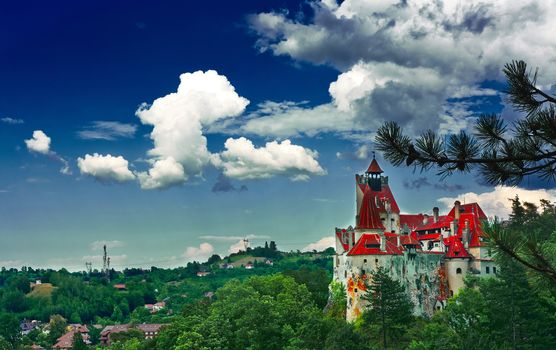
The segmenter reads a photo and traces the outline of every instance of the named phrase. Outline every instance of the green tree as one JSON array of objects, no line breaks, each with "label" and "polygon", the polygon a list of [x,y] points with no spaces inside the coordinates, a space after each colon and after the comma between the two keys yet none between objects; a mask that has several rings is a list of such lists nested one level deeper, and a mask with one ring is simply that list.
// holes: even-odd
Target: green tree
[{"label": "green tree", "polygon": [[329,317],[337,319],[345,320],[346,316],[347,302],[346,288],[342,283],[338,282],[332,281],[330,285],[330,293],[328,303],[325,309],[325,314]]},{"label": "green tree", "polygon": [[372,331],[376,331],[380,336],[383,349],[388,348],[388,344],[400,339],[413,319],[412,312],[413,306],[404,288],[399,281],[392,279],[383,267],[380,267],[371,272],[371,283],[367,285],[367,291],[362,298],[368,302],[369,306],[363,315],[364,325]]},{"label": "green tree", "polygon": [[553,333],[556,328],[556,317],[554,317],[556,306],[552,305],[550,309],[542,306],[542,300],[533,286],[529,283],[523,266],[508,258],[500,258],[497,262],[500,267],[499,278],[480,281],[479,286],[486,302],[486,313],[491,325],[496,325],[490,328],[489,336],[496,340],[497,344],[503,348],[514,349],[543,349],[556,348],[556,340]]},{"label": "green tree", "polygon": [[54,344],[57,340],[60,337],[64,334],[66,330],[67,322],[65,318],[60,315],[55,314],[57,315],[52,315],[50,318],[49,325],[50,331],[48,335],[48,339],[51,344]]},{"label": "green tree", "polygon": [[379,127],[375,140],[378,150],[383,152],[385,158],[396,166],[403,164],[408,166],[413,165],[425,170],[436,167],[441,175],[449,175],[456,171],[467,172],[474,166],[478,166],[483,178],[491,184],[519,184],[526,175],[536,174],[547,180],[553,180],[556,175],[556,98],[541,90],[536,83],[537,73],[531,74],[524,61],[514,61],[505,65],[504,72],[508,84],[507,97],[516,110],[526,113],[525,118],[516,122],[510,130],[501,117],[496,115],[482,115],[478,117],[475,127],[475,134],[471,135],[464,131],[448,137],[446,141],[434,131],[428,130],[414,141],[404,133],[397,123],[389,122]]},{"label": "green tree", "polygon": [[79,332],[75,332],[73,337],[72,348],[74,350],[87,350],[88,348],[84,341],[82,336]]},{"label": "green tree", "polygon": [[537,215],[533,214],[527,215],[516,198],[512,202],[512,216],[509,224],[504,224],[497,220],[483,223],[483,231],[491,242],[491,246],[495,253],[495,259],[509,257],[532,271],[540,278],[548,281],[553,287],[556,283],[556,213],[545,201],[543,212]]},{"label": "green tree", "polygon": [[21,338],[19,323],[18,318],[11,314],[0,314],[0,336],[6,341],[14,347],[18,343]]},{"label": "green tree", "polygon": [[13,350],[14,348],[10,342],[9,342],[0,335],[0,350]]},{"label": "green tree", "polygon": [[110,341],[115,343],[116,342],[124,343],[132,339],[143,340],[145,336],[143,332],[140,330],[136,328],[132,328],[125,332],[119,332],[110,334]]}]

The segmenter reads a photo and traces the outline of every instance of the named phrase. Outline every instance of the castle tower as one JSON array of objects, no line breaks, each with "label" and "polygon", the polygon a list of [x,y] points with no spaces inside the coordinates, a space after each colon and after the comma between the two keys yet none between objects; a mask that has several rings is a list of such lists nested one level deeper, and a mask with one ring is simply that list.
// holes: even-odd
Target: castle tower
[{"label": "castle tower", "polygon": [[445,269],[449,287],[449,295],[450,297],[460,289],[464,287],[464,278],[468,271],[471,257],[465,249],[463,244],[458,236],[450,236],[448,247],[445,257]]}]

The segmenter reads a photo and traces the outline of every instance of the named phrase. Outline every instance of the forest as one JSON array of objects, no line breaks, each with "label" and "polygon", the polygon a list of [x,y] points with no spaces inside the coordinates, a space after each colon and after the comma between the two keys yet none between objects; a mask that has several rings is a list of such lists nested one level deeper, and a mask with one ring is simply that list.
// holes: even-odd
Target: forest
[{"label": "forest", "polygon": [[[186,267],[173,269],[127,269],[121,272],[110,270],[110,282],[99,271],[94,273],[24,269],[20,271],[3,269],[0,275],[0,349],[27,349],[32,344],[39,344],[47,348],[74,322],[90,325],[90,346],[80,342],[80,337],[75,337],[74,349],[99,348],[99,330],[92,325],[160,323],[165,325],[155,338],[145,340],[143,334],[134,329],[116,335],[107,350],[186,349],[287,349],[291,350],[328,349],[552,349],[556,348],[556,291],[554,282],[549,275],[531,268],[510,254],[498,251],[496,258],[500,268],[496,278],[467,277],[465,288],[448,300],[446,308],[428,319],[411,315],[413,307],[402,285],[381,268],[372,272],[372,282],[367,287],[368,308],[356,322],[345,322],[346,295],[344,286],[332,281],[332,248],[320,253],[280,252],[274,247],[259,247],[224,258],[213,256],[205,263],[188,263]],[[506,235],[535,235],[545,243],[544,255],[550,265],[556,261],[556,207],[546,200],[540,209],[530,203],[522,203],[517,197],[512,200],[512,214],[508,222],[484,222],[486,232],[496,232],[501,224]],[[21,319],[37,319],[48,325],[49,334],[36,329],[22,337],[18,329]],[[152,314],[143,305],[163,300],[167,302],[166,310]],[[223,264],[254,261],[255,268],[222,269]],[[51,290],[30,290],[29,282],[40,277]],[[113,283],[125,283],[126,291],[120,291],[112,287]],[[255,256],[273,259],[273,265],[266,264]],[[212,272],[207,277],[197,277],[199,271]]]}]

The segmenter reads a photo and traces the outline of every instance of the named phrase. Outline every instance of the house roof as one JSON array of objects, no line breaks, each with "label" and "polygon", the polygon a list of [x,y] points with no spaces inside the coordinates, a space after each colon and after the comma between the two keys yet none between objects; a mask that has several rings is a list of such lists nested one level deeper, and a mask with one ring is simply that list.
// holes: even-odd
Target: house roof
[{"label": "house roof", "polygon": [[[478,218],[481,220],[485,220],[488,218],[487,217],[482,209],[479,205],[478,203],[474,202],[475,203],[471,203],[460,205],[460,215],[464,213],[474,213],[478,214]],[[452,207],[451,211],[448,214],[448,216],[455,217],[455,207]]]},{"label": "house roof", "polygon": [[73,342],[74,336],[76,333],[81,335],[83,339],[86,344],[90,344],[89,338],[88,334],[84,333],[77,333],[77,331],[73,330],[72,330],[59,337],[57,341],[57,343],[51,348],[56,349],[71,349],[73,346]]},{"label": "house roof", "polygon": [[422,224],[424,218],[424,214],[400,214],[400,226],[407,225],[409,229],[413,231],[416,228]]},{"label": "house roof", "polygon": [[352,249],[348,252],[348,256],[359,255],[398,255],[403,253],[403,248],[396,245],[397,238],[394,236],[385,237],[386,240],[385,245],[385,249],[383,252],[380,248],[380,235],[375,233],[364,233],[356,243]]},{"label": "house roof", "polygon": [[379,211],[376,203],[377,199],[375,192],[371,191],[367,184],[362,201],[361,208],[359,214],[359,221],[357,224],[357,229],[374,229],[383,230],[385,229],[380,218]]},{"label": "house roof", "polygon": [[444,240],[448,242],[447,247],[448,247],[447,252],[445,256],[447,258],[470,258],[469,254],[464,247],[464,246],[459,237],[453,236],[452,236]]}]

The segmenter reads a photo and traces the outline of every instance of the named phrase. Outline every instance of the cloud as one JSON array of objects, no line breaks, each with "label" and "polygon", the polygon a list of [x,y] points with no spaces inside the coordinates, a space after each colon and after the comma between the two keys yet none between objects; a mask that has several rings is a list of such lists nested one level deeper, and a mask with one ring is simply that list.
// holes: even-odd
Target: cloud
[{"label": "cloud", "polygon": [[220,242],[231,241],[243,240],[244,239],[255,240],[270,239],[271,237],[267,235],[260,235],[248,234],[250,235],[243,236],[239,236],[211,235],[207,235],[199,236],[199,239],[218,241]]},{"label": "cloud", "polygon": [[1,260],[0,263],[0,267],[11,268],[22,268],[20,267],[25,266],[28,264],[25,264],[23,260],[17,259],[19,260]]},{"label": "cloud", "polygon": [[288,139],[281,142],[273,141],[268,143],[263,147],[256,148],[251,141],[243,137],[236,139],[229,137],[225,143],[225,150],[218,155],[213,157],[213,162],[215,166],[221,169],[226,176],[243,180],[248,179],[258,179],[267,178],[278,175],[288,176],[293,181],[308,180],[310,176],[321,175],[325,175],[326,172],[317,161],[318,153],[309,149],[293,144]]},{"label": "cloud", "polygon": [[92,154],[94,155],[86,154],[84,158],[79,157],[77,160],[78,167],[81,174],[90,176],[102,181],[110,181],[123,182],[135,179],[135,175],[128,169],[128,161],[121,156],[113,156],[109,154],[105,155],[101,155],[97,153]]},{"label": "cloud", "polygon": [[151,168],[146,172],[141,172],[137,174],[142,189],[163,189],[172,186],[182,184],[187,180],[187,176],[182,165],[176,161],[175,161],[173,157],[168,157],[164,159],[156,160]]},{"label": "cloud", "polygon": [[335,247],[335,238],[332,236],[328,236],[322,238],[316,242],[310,244],[303,248],[302,251],[311,251],[315,250],[318,251],[322,251],[330,247]]},{"label": "cloud", "polygon": [[504,219],[508,217],[511,212],[511,204],[510,199],[513,199],[517,194],[522,202],[529,202],[540,206],[540,199],[545,199],[551,201],[556,201],[556,190],[546,190],[542,189],[536,190],[529,190],[516,187],[496,186],[491,192],[478,193],[470,192],[460,194],[454,197],[444,197],[437,200],[444,205],[446,210],[451,209],[455,201],[458,200],[464,203],[478,202],[488,217],[492,217],[496,216]]},{"label": "cloud", "polygon": [[421,177],[414,180],[409,181],[405,180],[403,183],[404,188],[409,189],[419,189],[423,187],[432,187],[438,190],[451,191],[461,190],[464,189],[464,186],[457,184],[449,184],[444,182],[440,183],[435,183],[434,185],[429,182],[428,178],[424,177]]},{"label": "cloud", "polygon": [[[137,116],[143,124],[154,126],[150,136],[154,143],[154,148],[147,152],[153,161],[153,169],[158,166],[157,172],[163,173],[165,179],[169,171],[172,171],[171,181],[164,182],[152,177],[158,174],[144,173],[140,176],[144,188],[158,188],[182,183],[192,176],[200,176],[204,167],[209,163],[211,155],[207,148],[207,140],[203,133],[203,129],[219,120],[236,116],[242,113],[249,102],[246,98],[240,97],[225,76],[219,75],[216,71],[210,70],[205,72],[199,71],[180,75],[180,84],[177,91],[157,99],[150,105],[142,104],[136,112]],[[179,172],[176,163],[181,164],[183,171],[183,175],[179,181],[176,176]]]},{"label": "cloud", "polygon": [[242,238],[235,243],[229,246],[228,253],[232,254],[237,253],[241,251],[245,251],[245,243]]},{"label": "cloud", "polygon": [[35,130],[33,134],[31,139],[24,140],[25,143],[29,152],[42,154],[47,156],[52,159],[62,164],[62,167],[59,172],[67,176],[72,174],[68,161],[50,149],[51,138],[46,135],[42,130]]},{"label": "cloud", "polygon": [[108,241],[104,240],[100,240],[102,241],[96,241],[92,242],[89,246],[92,251],[102,250],[105,245],[106,245],[107,249],[119,248],[124,246],[124,242],[117,240]]},{"label": "cloud", "polygon": [[221,192],[243,192],[248,190],[247,186],[245,185],[241,185],[239,189],[234,186],[231,182],[229,178],[228,178],[222,174],[220,174],[218,178],[216,183],[214,184],[212,188],[212,192],[216,193]]},{"label": "cloud", "polygon": [[4,117],[0,119],[0,121],[4,123],[13,125],[22,124],[24,123],[24,120],[16,118],[6,117]]},{"label": "cloud", "polygon": [[93,121],[90,125],[81,130],[77,132],[78,137],[85,140],[96,140],[94,139],[111,140],[109,141],[115,140],[119,138],[132,138],[135,134],[137,129],[137,125],[125,123],[114,121]]},{"label": "cloud", "polygon": [[35,130],[31,139],[24,140],[29,151],[43,154],[48,155],[50,152],[50,148],[51,138],[46,135],[42,130]]},{"label": "cloud", "polygon": [[260,136],[269,136],[282,138],[306,135],[313,136],[321,133],[350,131],[356,128],[353,113],[338,110],[332,103],[324,104],[314,107],[307,107],[291,102],[282,102],[280,107],[273,109],[267,107],[271,102],[267,101],[264,105],[259,105],[260,109],[253,113],[258,117],[249,119],[241,128],[243,132]]},{"label": "cloud", "polygon": [[[499,99],[496,91],[480,87],[485,80],[503,80],[502,67],[510,59],[523,59],[533,67],[540,67],[539,84],[549,86],[556,78],[556,68],[550,59],[556,55],[556,25],[552,19],[556,14],[556,9],[550,1],[483,1],[449,2],[345,0],[338,5],[336,1],[312,1],[313,16],[279,11],[255,14],[248,18],[249,27],[258,35],[256,46],[260,51],[318,65],[329,65],[339,70],[339,77],[328,87],[332,102],[314,107],[292,106],[290,110],[274,112],[262,118],[248,121],[243,130],[259,134],[265,133],[282,137],[336,131],[348,136],[348,131],[373,130],[385,120],[397,121],[413,134],[432,127],[443,132],[456,132],[469,126],[467,119],[471,114],[479,96]],[[468,113],[453,113],[452,103],[464,108]],[[466,106],[452,99],[473,98]]]},{"label": "cloud", "polygon": [[215,252],[213,247],[210,243],[204,242],[197,247],[187,247],[183,255],[188,261],[205,261]]},{"label": "cloud", "polygon": [[352,152],[337,152],[335,156],[339,159],[360,160],[369,160],[371,155],[371,146],[367,144],[363,144],[363,145],[358,146],[356,150]]}]

